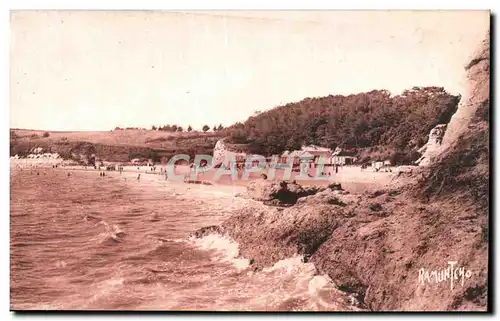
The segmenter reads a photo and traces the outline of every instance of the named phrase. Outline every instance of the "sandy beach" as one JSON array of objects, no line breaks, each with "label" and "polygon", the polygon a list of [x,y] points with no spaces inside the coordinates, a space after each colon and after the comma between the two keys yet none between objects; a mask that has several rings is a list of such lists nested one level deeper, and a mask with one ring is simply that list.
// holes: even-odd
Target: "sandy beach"
[{"label": "sandy beach", "polygon": [[[295,180],[303,186],[325,186],[332,183],[340,183],[344,189],[352,193],[360,193],[387,188],[392,188],[403,185],[405,181],[398,176],[399,172],[407,172],[411,166],[397,167],[392,167],[390,171],[375,171],[371,168],[363,169],[359,166],[341,166],[336,173],[333,167],[326,167],[324,171],[325,175],[324,179],[313,179],[317,174],[316,169],[309,169],[308,173],[314,177],[303,179],[298,172],[291,172],[288,178],[289,182]],[[228,173],[218,174],[219,169],[213,169],[193,175],[192,169],[187,165],[175,165],[175,174],[185,177],[176,179],[168,179],[169,183],[185,185],[184,180],[194,178],[199,181],[204,182],[211,185],[204,185],[199,189],[216,193],[238,193],[243,191],[250,180],[261,179],[261,173],[269,174],[269,169],[264,169],[260,172],[249,172],[247,176],[243,171],[238,171],[235,177]],[[155,165],[154,172],[150,166],[123,166],[123,172],[120,176],[117,171],[105,171],[105,166],[100,170],[113,177],[117,174],[124,179],[136,179],[140,173],[143,182],[158,182],[165,181],[166,165]],[[59,169],[67,171],[83,171],[94,172],[98,174],[99,170],[89,166],[73,165],[66,165],[60,160],[43,161],[39,160],[11,159],[11,168],[31,170],[37,169],[42,170],[50,169],[57,164]],[[268,179],[277,181],[284,179],[285,169],[276,169],[274,176]]]}]

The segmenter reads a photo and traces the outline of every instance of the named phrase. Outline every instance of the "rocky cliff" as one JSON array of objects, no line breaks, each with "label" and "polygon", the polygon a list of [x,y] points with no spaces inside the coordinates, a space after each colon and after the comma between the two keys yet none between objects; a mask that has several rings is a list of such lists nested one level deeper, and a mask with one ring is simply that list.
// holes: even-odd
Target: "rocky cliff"
[{"label": "rocky cliff", "polygon": [[226,157],[235,157],[238,155],[245,155],[248,151],[248,146],[244,144],[231,144],[226,142],[224,138],[217,141],[213,150],[213,154],[212,165],[215,166],[222,164],[228,161],[230,158],[226,159]]},{"label": "rocky cliff", "polygon": [[427,143],[418,150],[418,151],[422,156],[414,163],[421,166],[427,166],[431,164],[431,160],[435,157],[436,154],[440,152],[442,141],[444,135],[446,130],[447,124],[439,124],[431,130]]},{"label": "rocky cliff", "polygon": [[[359,306],[372,310],[438,311],[445,310],[486,310],[488,299],[488,242],[489,238],[488,217],[489,151],[489,39],[483,42],[480,49],[466,65],[468,88],[457,114],[449,124],[442,143],[435,145],[429,166],[422,169],[423,175],[418,182],[404,188],[376,191],[359,195],[329,188],[319,190],[307,196],[297,197],[294,206],[270,206],[257,202],[237,212],[220,226],[205,228],[194,234],[199,237],[212,233],[227,234],[240,244],[240,255],[253,260],[252,268],[260,269],[297,254],[303,255],[305,261],[313,262],[320,274],[327,274],[341,291],[356,297]],[[259,199],[275,199],[280,188],[272,182],[262,182],[256,194]],[[256,186],[249,188],[249,194],[255,195]]]},{"label": "rocky cliff", "polygon": [[490,88],[490,37],[489,32],[486,39],[482,41],[479,47],[466,65],[467,78],[466,91],[456,113],[452,118],[443,137],[442,143],[434,153],[425,179],[420,182],[418,191],[427,198],[446,197],[451,194],[459,194],[464,196],[464,200],[471,201],[478,204],[483,210],[488,208],[489,180],[489,136]]},{"label": "rocky cliff", "polygon": [[212,162],[213,166],[215,166],[223,163],[225,158],[226,152],[227,154],[228,149],[223,139],[221,139],[217,141],[215,146],[213,150],[213,157]]},{"label": "rocky cliff", "polygon": [[436,162],[441,158],[460,142],[460,136],[466,135],[469,130],[485,124],[488,125],[489,119],[490,76],[490,35],[488,31],[486,38],[481,42],[464,67],[466,74],[466,86],[457,110],[448,124],[442,139],[442,143],[435,150],[431,158],[431,162]]}]

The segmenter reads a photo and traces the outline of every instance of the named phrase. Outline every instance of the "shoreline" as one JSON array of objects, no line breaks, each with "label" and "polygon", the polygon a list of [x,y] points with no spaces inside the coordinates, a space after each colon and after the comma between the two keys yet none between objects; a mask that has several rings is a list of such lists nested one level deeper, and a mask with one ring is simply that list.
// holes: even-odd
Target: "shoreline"
[{"label": "shoreline", "polygon": [[[340,183],[344,189],[352,193],[361,194],[368,191],[373,191],[381,189],[396,188],[406,184],[408,180],[404,179],[401,174],[411,172],[414,167],[406,166],[394,167],[392,172],[376,172],[368,169],[362,170],[357,166],[346,166],[339,167],[339,171],[324,179],[300,179],[299,173],[292,172],[288,181],[295,181],[303,186],[326,186],[332,183]],[[226,193],[238,193],[244,191],[249,182],[262,179],[261,172],[250,172],[247,179],[243,179],[243,173],[239,171],[237,179],[232,179],[231,175],[227,174],[217,177],[217,169],[210,169],[205,172],[197,174],[196,182],[185,182],[191,179],[189,172],[190,168],[186,165],[176,165],[175,169],[176,175],[185,175],[184,180],[174,179],[167,180],[167,182],[176,184],[203,185],[208,188],[215,189],[221,189]],[[100,170],[89,166],[77,165],[65,165],[62,160],[51,162],[31,161],[27,163],[25,159],[11,159],[10,164],[11,171],[15,168],[20,169],[53,169],[53,166],[58,165],[55,170],[77,171],[96,172],[101,171],[109,175],[119,174],[117,170],[107,171],[105,168]],[[147,166],[125,166],[121,176],[131,179],[136,179],[138,174],[141,174],[141,180],[164,181],[164,172],[159,171],[160,168],[165,168],[165,166],[158,165],[155,171],[151,171],[151,167]],[[277,169],[274,178],[267,180],[272,181],[279,181],[283,180],[285,169]],[[414,170],[419,170],[417,165]],[[158,179],[149,179],[154,177]]]}]

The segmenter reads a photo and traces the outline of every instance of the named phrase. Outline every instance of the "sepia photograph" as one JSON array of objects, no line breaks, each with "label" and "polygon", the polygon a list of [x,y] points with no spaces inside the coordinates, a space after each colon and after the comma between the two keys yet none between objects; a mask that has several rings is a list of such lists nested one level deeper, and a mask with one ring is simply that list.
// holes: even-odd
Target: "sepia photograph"
[{"label": "sepia photograph", "polygon": [[120,311],[375,312],[440,312],[463,311],[486,312],[491,311],[490,264],[490,28],[492,17],[490,10],[226,10],[16,10],[9,10],[8,76],[10,147],[9,281],[11,311]]}]

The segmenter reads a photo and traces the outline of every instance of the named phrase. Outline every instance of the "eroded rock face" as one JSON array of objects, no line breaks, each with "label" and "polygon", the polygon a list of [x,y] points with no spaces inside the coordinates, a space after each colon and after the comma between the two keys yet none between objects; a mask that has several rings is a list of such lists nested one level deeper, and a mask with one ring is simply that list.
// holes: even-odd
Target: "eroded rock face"
[{"label": "eroded rock face", "polygon": [[447,124],[439,124],[432,129],[429,135],[428,142],[422,147],[417,151],[422,155],[415,163],[421,166],[428,166],[431,162],[431,160],[437,152],[439,152],[442,142],[447,126]]},{"label": "eroded rock face", "polygon": [[[196,232],[194,236],[201,237],[214,233],[228,235],[240,245],[240,256],[254,260],[252,267],[258,269],[268,267],[280,260],[292,257],[298,254],[304,256],[304,260],[314,263],[320,274],[327,274],[335,283],[338,288],[356,298],[363,308],[375,310],[426,310],[483,309],[486,305],[487,281],[487,262],[483,260],[487,252],[487,241],[483,238],[484,233],[479,227],[486,218],[473,215],[472,209],[460,210],[445,204],[420,205],[399,190],[383,190],[367,195],[350,194],[343,191],[327,189],[301,199],[294,206],[282,208],[265,206],[261,203],[254,203],[237,211],[219,227],[207,227]],[[438,284],[419,282],[418,276],[420,268],[431,269],[447,268],[447,260],[451,258],[467,269],[473,269],[475,274],[462,286],[457,283],[455,289],[451,292],[448,281]]]},{"label": "eroded rock face", "polygon": [[218,140],[214,148],[213,153],[212,165],[215,166],[223,163],[225,159],[225,156],[228,150],[227,146],[226,145],[222,139]]},{"label": "eroded rock face", "polygon": [[480,121],[488,120],[490,88],[490,32],[488,31],[486,37],[480,44],[465,66],[467,82],[466,83],[466,89],[458,106],[457,112],[452,116],[442,140],[442,143],[434,153],[433,158],[438,157],[456,144],[457,138],[465,132],[469,127]]}]

